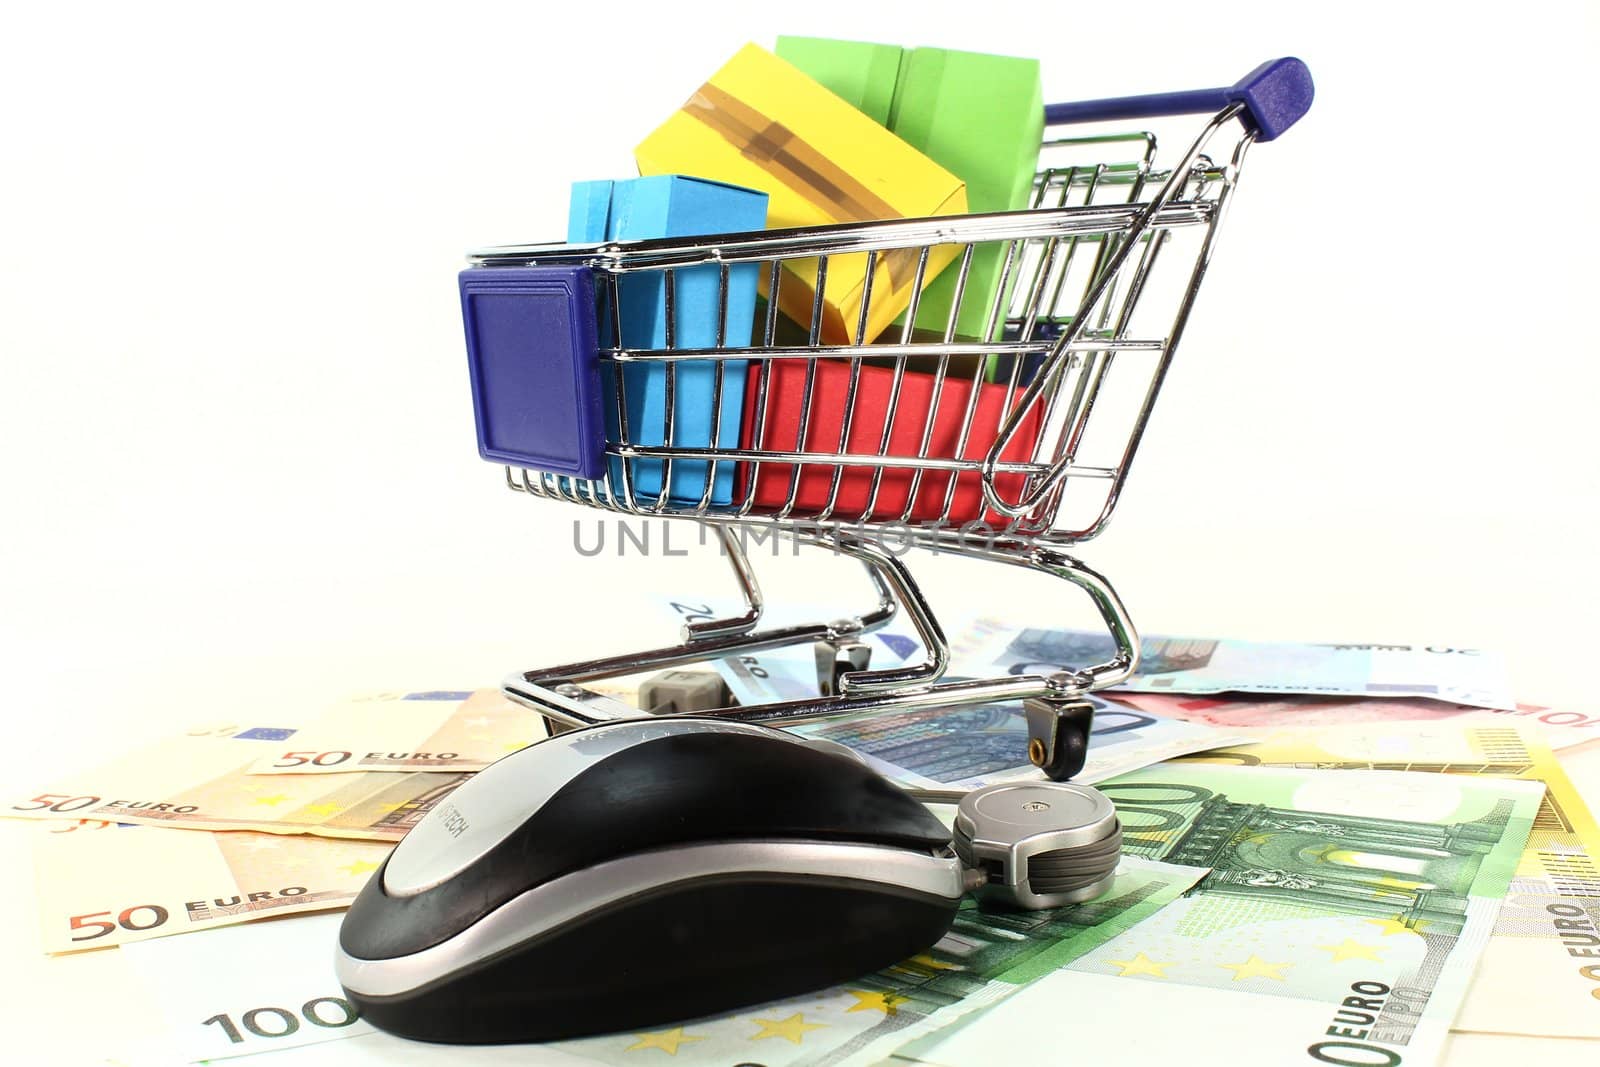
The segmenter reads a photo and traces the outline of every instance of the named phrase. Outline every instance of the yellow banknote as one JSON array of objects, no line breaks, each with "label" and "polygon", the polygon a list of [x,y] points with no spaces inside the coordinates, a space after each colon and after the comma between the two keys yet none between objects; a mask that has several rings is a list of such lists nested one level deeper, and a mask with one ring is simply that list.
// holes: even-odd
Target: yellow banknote
[{"label": "yellow banknote", "polygon": [[399,771],[476,771],[548,734],[542,715],[507,700],[497,689],[468,692],[445,691],[391,694],[342,702],[279,744],[266,747],[250,771],[255,774],[321,774],[368,770]]},{"label": "yellow banknote", "polygon": [[42,947],[51,953],[110,947],[126,942],[292,914],[347,907],[393,846],[387,843],[246,832],[186,831],[88,821],[40,827],[33,851]]},{"label": "yellow banknote", "polygon": [[248,769],[294,734],[292,727],[202,728],[185,735],[170,737],[93,769],[0,796],[0,814],[21,818],[70,820],[91,819],[180,828],[298,833],[397,841],[442,797],[471,776],[464,773],[412,773],[360,772],[319,775],[250,775]]},{"label": "yellow banknote", "polygon": [[1228,747],[1182,759],[1253,766],[1402,770],[1456,774],[1509,776],[1544,782],[1545,794],[1483,957],[1454,1026],[1455,1030],[1600,1039],[1600,828],[1561,765],[1537,738],[1512,726],[1458,726],[1442,723],[1390,723],[1348,728],[1328,727],[1264,731],[1258,743]]}]

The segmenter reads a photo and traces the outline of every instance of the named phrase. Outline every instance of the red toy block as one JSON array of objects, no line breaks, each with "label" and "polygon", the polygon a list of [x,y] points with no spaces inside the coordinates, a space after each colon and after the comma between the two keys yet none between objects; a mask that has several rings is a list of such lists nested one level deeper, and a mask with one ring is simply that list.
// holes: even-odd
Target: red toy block
[{"label": "red toy block", "polygon": [[[760,372],[749,375],[741,439],[742,447],[778,451],[839,453],[851,372],[849,361],[818,359],[806,441],[798,440],[809,360],[773,359],[767,366],[766,414],[759,446],[752,444]],[[794,515],[816,514],[828,504],[835,470],[842,471],[832,521],[896,520],[905,512],[915,467],[886,466],[869,516],[874,468],[801,463]],[[890,367],[861,366],[846,452],[878,454],[895,373]],[[935,375],[906,371],[896,403],[886,456],[917,457],[932,405]],[[933,431],[926,454],[931,458],[956,458],[960,430],[973,384],[971,377],[945,377],[933,414]],[[997,438],[1007,394],[1006,385],[981,383],[970,434],[958,457],[981,461]],[[1001,528],[1011,520],[984,507],[980,474],[968,471],[958,475],[948,520],[955,525],[980,519]],[[755,476],[755,511],[780,510],[788,498],[794,463],[761,462]],[[923,469],[910,519],[915,523],[940,517],[953,471]],[[1030,462],[1039,436],[1040,406],[1036,404],[1025,418],[1002,458],[1014,462]],[[1000,474],[995,482],[1003,500],[1014,501],[1025,491],[1023,474]],[[744,498],[753,464],[741,464],[738,500]]]}]

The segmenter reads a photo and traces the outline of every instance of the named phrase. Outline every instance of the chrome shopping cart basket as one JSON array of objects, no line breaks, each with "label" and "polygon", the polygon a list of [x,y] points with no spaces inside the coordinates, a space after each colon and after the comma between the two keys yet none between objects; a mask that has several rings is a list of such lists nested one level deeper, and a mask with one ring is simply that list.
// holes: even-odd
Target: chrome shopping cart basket
[{"label": "chrome shopping cart basket", "polygon": [[[543,714],[554,730],[648,714],[584,686],[588,682],[810,642],[819,652],[816,696],[708,712],[740,720],[787,723],[872,711],[1023,701],[1029,733],[1028,758],[1053,779],[1081,770],[1092,711],[1081,694],[1125,680],[1137,667],[1138,640],[1111,583],[1063,550],[1098,534],[1111,516],[1192,306],[1250,145],[1276,138],[1310,107],[1312,79],[1300,60],[1276,59],[1226,88],[1046,107],[1047,127],[1184,114],[1212,115],[1175,163],[1159,158],[1153,134],[1047,130],[1030,210],[588,245],[515,245],[476,251],[461,278],[481,454],[504,465],[507,486],[524,494],[632,515],[680,518],[711,526],[735,574],[745,609],[735,617],[689,621],[673,646],[514,674],[504,685],[508,697]],[[1067,672],[946,681],[950,650],[938,620],[887,539],[1040,571],[1069,581],[1090,596],[1116,645],[1111,658]],[[776,532],[859,559],[878,594],[871,610],[830,622],[762,628],[763,602],[744,537]],[[861,639],[904,610],[927,654],[920,663],[873,671]],[[908,311],[876,339],[865,336],[874,282],[889,268],[915,271]],[[976,337],[957,333],[975,255],[994,255],[1002,278]],[[864,282],[853,330],[825,329],[824,293],[845,260]],[[665,302],[664,335],[643,343],[625,335],[622,310],[631,290],[647,285]],[[916,306],[933,256],[955,277],[946,327],[924,330]],[[755,309],[746,323],[729,312],[743,300]],[[811,303],[796,314],[795,288]]]}]

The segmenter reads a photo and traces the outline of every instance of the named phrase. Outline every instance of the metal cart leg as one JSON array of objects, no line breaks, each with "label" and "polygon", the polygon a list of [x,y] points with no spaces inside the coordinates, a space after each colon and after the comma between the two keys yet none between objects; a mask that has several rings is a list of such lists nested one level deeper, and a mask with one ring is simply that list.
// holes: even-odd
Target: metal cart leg
[{"label": "metal cart leg", "polygon": [[[818,646],[819,674],[825,675],[818,697],[718,709],[709,713],[736,720],[776,724],[795,723],[866,712],[1024,701],[1030,737],[1028,758],[1053,778],[1064,779],[1082,769],[1092,711],[1080,694],[1124,680],[1138,665],[1137,639],[1125,609],[1107,580],[1064,553],[1032,545],[997,545],[974,554],[1063,578],[1091,596],[1118,648],[1110,660],[1072,672],[941,681],[951,658],[947,640],[927,601],[902,561],[856,535],[837,532],[803,535],[803,539],[861,560],[878,592],[878,606],[856,617],[838,621],[754,630],[761,613],[761,595],[747,557],[729,531],[718,528],[748,608],[740,617],[687,624],[683,644],[516,674],[503,683],[507,697],[562,723],[578,726],[643,717],[646,712],[585,689],[580,683],[807,643]],[[871,671],[857,649],[860,637],[888,624],[902,607],[928,654],[923,663]]]}]

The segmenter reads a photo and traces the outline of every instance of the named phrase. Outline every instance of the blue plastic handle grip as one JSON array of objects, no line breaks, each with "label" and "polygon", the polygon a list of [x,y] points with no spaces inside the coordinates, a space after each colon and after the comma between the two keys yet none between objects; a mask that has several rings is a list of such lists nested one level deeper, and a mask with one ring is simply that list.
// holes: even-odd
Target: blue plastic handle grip
[{"label": "blue plastic handle grip", "polygon": [[1236,102],[1245,104],[1244,120],[1260,141],[1272,141],[1307,113],[1314,98],[1314,87],[1308,67],[1298,58],[1286,57],[1263,63],[1235,84],[1227,87],[1047,105],[1044,113],[1047,125],[1215,112]]}]

